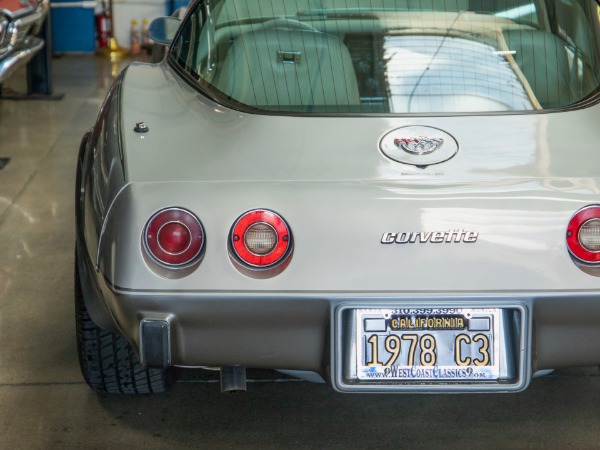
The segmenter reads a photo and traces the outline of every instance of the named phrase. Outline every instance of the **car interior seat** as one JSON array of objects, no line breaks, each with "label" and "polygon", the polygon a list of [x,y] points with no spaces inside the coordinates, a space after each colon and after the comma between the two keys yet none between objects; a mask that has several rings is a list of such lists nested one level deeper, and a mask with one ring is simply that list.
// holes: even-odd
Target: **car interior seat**
[{"label": "car interior seat", "polygon": [[218,68],[214,84],[221,91],[233,99],[247,105],[268,109],[291,108],[298,111],[310,111],[313,106],[327,106],[326,111],[336,111],[336,107],[359,106],[360,102],[357,79],[348,49],[337,37],[311,29],[301,28],[299,24],[289,24],[287,20],[281,18],[282,24],[268,24],[257,30],[243,34],[233,41],[222,65]]},{"label": "car interior seat", "polygon": [[514,30],[507,30],[503,33],[509,49],[515,52],[514,59],[526,78],[542,108],[555,108],[570,104],[573,100],[573,92],[570,82],[570,70],[564,42],[554,34],[540,30],[528,29],[518,29]]},{"label": "car interior seat", "polygon": [[[469,0],[372,0],[370,3],[371,7],[375,9],[380,8],[384,9],[389,8],[393,10],[418,11],[458,12],[467,10],[469,5]],[[365,2],[361,0],[320,0],[320,6],[325,9],[349,9],[358,8],[365,9]]]},{"label": "car interior seat", "polygon": [[594,36],[588,16],[581,5],[577,0],[556,0],[555,4],[557,28],[562,36],[566,39],[575,55],[574,62],[571,68],[571,83],[577,97],[580,98],[595,90],[598,85],[596,46]]}]

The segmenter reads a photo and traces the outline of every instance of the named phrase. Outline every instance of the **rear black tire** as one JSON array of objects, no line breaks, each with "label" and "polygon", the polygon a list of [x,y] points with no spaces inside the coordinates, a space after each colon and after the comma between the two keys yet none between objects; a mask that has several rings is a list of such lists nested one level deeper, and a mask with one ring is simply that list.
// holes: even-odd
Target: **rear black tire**
[{"label": "rear black tire", "polygon": [[97,393],[118,394],[139,394],[162,393],[169,389],[174,383],[176,378],[174,368],[164,369],[148,369],[142,366],[131,345],[122,335],[102,329],[93,322],[85,306],[79,275],[77,260],[75,266],[75,310],[77,343],[79,359],[81,370],[87,384]]}]

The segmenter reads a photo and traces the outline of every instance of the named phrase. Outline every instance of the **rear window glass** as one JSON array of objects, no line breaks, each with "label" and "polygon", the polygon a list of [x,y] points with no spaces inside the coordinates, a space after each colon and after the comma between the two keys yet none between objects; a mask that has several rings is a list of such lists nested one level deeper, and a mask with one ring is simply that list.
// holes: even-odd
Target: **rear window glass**
[{"label": "rear window glass", "polygon": [[270,111],[302,113],[449,113],[519,111],[561,108],[578,103],[596,93],[600,82],[597,36],[599,17],[597,2],[590,0],[498,0],[216,0],[195,3],[171,51],[175,61],[198,86],[220,101],[235,106]]}]

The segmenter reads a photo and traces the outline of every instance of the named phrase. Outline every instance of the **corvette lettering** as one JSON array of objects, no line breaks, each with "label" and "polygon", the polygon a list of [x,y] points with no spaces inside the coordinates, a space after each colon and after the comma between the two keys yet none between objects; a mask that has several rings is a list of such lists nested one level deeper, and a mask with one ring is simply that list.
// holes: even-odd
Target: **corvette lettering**
[{"label": "corvette lettering", "polygon": [[474,231],[458,230],[448,230],[450,231],[418,232],[390,232],[384,233],[381,239],[381,244],[393,244],[434,243],[474,243],[478,240],[479,233]]}]

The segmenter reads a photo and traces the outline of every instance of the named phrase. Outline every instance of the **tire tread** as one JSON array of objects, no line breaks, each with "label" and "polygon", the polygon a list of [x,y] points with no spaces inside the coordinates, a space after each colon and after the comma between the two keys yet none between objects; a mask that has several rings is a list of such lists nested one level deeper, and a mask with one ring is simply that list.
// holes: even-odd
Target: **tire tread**
[{"label": "tire tread", "polygon": [[167,390],[174,384],[175,378],[173,368],[164,369],[146,368],[141,364],[130,343],[120,334],[105,330],[97,326],[92,320],[86,308],[81,287],[78,270],[76,261],[75,268],[75,310],[77,345],[81,370],[87,384],[97,393],[134,395],[139,394],[161,393]]}]

